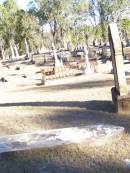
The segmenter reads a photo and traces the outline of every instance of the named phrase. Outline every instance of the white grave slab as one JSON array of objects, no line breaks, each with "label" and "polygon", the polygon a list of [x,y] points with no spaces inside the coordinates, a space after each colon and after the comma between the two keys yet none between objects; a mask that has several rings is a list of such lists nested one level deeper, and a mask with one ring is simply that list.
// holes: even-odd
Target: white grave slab
[{"label": "white grave slab", "polygon": [[75,127],[67,128],[52,130],[45,131],[33,133],[28,133],[22,134],[12,135],[1,137],[0,138],[0,153],[15,151],[21,150],[25,150],[39,148],[45,148],[54,147],[65,144],[71,144],[83,142],[89,142],[90,145],[92,143],[90,142],[95,142],[99,140],[100,140],[104,141],[101,143],[104,144],[105,143],[105,139],[107,139],[107,141],[111,141],[108,139],[113,139],[113,137],[118,136],[119,136],[124,133],[124,129],[123,127],[108,125],[98,124],[100,125],[94,125],[79,127]]}]

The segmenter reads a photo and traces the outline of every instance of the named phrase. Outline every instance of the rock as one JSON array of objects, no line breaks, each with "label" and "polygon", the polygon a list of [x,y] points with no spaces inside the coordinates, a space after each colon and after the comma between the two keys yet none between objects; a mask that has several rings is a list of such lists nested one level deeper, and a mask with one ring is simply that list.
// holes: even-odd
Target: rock
[{"label": "rock", "polygon": [[8,82],[3,76],[0,80],[2,82]]},{"label": "rock", "polygon": [[27,77],[25,74],[21,76],[24,78],[28,78]]},{"label": "rock", "polygon": [[10,67],[7,65],[4,66],[9,69]]},{"label": "rock", "polygon": [[15,70],[20,70],[20,67],[16,67]]}]

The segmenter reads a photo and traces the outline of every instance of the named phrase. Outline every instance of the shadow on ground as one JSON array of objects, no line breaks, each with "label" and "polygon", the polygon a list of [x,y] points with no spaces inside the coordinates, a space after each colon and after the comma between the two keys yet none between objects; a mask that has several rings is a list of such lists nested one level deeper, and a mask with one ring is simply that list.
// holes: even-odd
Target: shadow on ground
[{"label": "shadow on ground", "polygon": [[70,108],[74,107],[85,108],[91,110],[101,111],[110,112],[114,112],[114,106],[112,102],[110,101],[104,101],[95,100],[91,101],[87,101],[83,102],[75,101],[70,101],[62,102],[64,101],[58,102],[51,102],[53,101],[45,102],[24,102],[8,103],[4,103],[0,104],[0,107],[5,107],[22,106],[32,106],[36,107],[34,106],[43,107],[70,107]]},{"label": "shadow on ground", "polygon": [[[12,103],[8,103],[0,104],[0,107],[6,107],[6,109],[13,107],[23,107],[21,108],[16,110],[17,114],[21,113],[20,111],[22,110],[22,115],[24,110],[25,113],[27,109],[31,109],[31,111],[37,110],[36,114],[32,117],[31,122],[34,126],[46,127],[46,129],[50,128],[54,129],[55,128],[61,128],[73,126],[87,125],[101,123],[116,125],[122,126],[125,127],[130,133],[130,116],[119,115],[115,113],[115,108],[112,102],[103,100],[104,101],[94,100],[93,101],[79,102],[30,102]],[[49,126],[46,126],[46,122],[47,124]],[[39,109],[40,106],[40,111]]]},{"label": "shadow on ground", "polygon": [[[73,83],[69,84],[71,83],[64,84],[54,85],[49,85],[49,86],[46,84],[44,85],[41,83],[36,84],[36,86],[22,89],[22,88],[15,90],[12,91],[16,93],[19,92],[26,92],[33,91],[48,92],[53,92],[69,90],[80,89],[87,89],[91,88],[91,89],[95,88],[99,88],[110,87],[110,88],[114,86],[114,80],[101,80],[99,81],[89,81],[83,82]],[[129,86],[130,84],[130,78],[127,78],[127,82]],[[52,79],[51,83],[53,81]]]},{"label": "shadow on ground", "polygon": [[71,83],[57,85],[47,86],[47,83],[46,85],[42,85],[42,86],[38,84],[38,86],[36,87],[29,88],[16,90],[13,92],[17,92],[22,91],[22,92],[27,91],[38,91],[36,90],[40,91],[44,91],[46,92],[51,91],[55,92],[53,91],[66,90],[80,89],[89,88],[99,88],[111,86],[111,88],[114,84],[114,81],[112,80],[104,80],[106,81],[100,80],[102,81],[93,81],[83,82],[75,83],[69,84]]}]

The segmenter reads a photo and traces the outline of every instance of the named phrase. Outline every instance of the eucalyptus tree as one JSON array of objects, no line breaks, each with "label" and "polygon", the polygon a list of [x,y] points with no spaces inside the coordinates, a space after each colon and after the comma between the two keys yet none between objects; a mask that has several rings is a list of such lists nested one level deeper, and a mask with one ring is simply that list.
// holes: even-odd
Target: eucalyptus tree
[{"label": "eucalyptus tree", "polygon": [[18,45],[20,54],[26,53],[27,57],[29,57],[29,50],[32,51],[36,51],[34,50],[38,49],[40,42],[40,28],[36,19],[34,15],[28,12],[23,10],[19,10],[17,13],[17,19],[15,29],[15,41],[17,44]]},{"label": "eucalyptus tree", "polygon": [[82,0],[78,0],[76,1],[74,0],[72,4],[72,7],[70,9],[71,13],[70,17],[71,21],[71,26],[70,24],[71,28],[70,32],[72,39],[73,43],[75,46],[79,44],[84,42],[85,43],[87,39],[86,38],[88,37],[88,33],[86,33],[87,24],[86,20],[87,22],[88,16],[88,1]]},{"label": "eucalyptus tree", "polygon": [[49,24],[51,33],[53,37],[53,41],[56,46],[60,40],[60,30],[62,35],[64,30],[64,26],[65,26],[63,22],[65,22],[65,16],[64,9],[66,6],[66,1],[64,0],[43,0],[34,0],[36,4],[35,13],[39,20],[39,22],[42,28],[43,25],[48,23]]},{"label": "eucalyptus tree", "polygon": [[124,18],[119,22],[118,26],[120,30],[121,36],[122,39],[125,40],[126,44],[129,45],[130,43],[129,44],[130,32],[130,18],[126,17]]},{"label": "eucalyptus tree", "polygon": [[104,42],[107,42],[107,27],[108,23],[112,21],[117,22],[121,19],[121,17],[126,10],[127,10],[128,6],[129,0],[102,0],[104,1],[100,0],[90,0],[89,7],[89,13],[91,17],[93,17],[94,20],[96,25],[97,25],[98,21],[101,25],[102,31],[102,35]]},{"label": "eucalyptus tree", "polygon": [[130,18],[126,18],[125,16],[125,18],[121,20],[119,26],[120,24],[120,29],[125,32],[130,31]]},{"label": "eucalyptus tree", "polygon": [[[28,50],[34,51],[38,48],[40,40],[39,27],[37,20],[34,15],[33,15],[26,11],[19,9],[14,0],[6,0],[0,6],[0,44],[1,54],[4,55],[4,51],[8,53],[10,57],[14,57],[22,54],[27,50],[27,44],[28,46]],[[26,44],[26,49],[25,47]]]},{"label": "eucalyptus tree", "polygon": [[[86,4],[87,1],[81,0],[43,0],[34,0],[33,3],[34,1],[36,5],[35,8],[35,14],[37,14],[41,26],[48,23],[50,26],[50,30],[52,34],[53,38],[53,41],[55,45],[58,45],[59,42],[61,46],[65,47],[67,36],[70,31],[71,33],[71,30],[75,30],[77,33],[78,29],[77,28],[80,27],[79,24],[83,18],[83,12],[87,9]],[[85,16],[84,17],[85,19]],[[77,29],[77,31],[76,30]]]},{"label": "eucalyptus tree", "polygon": [[[15,43],[14,39],[15,33],[16,17],[16,14],[18,10],[18,6],[16,4],[14,0],[7,0],[1,5],[0,6],[0,25],[1,39],[3,43],[3,46],[4,50],[8,51],[11,57],[12,54],[12,59],[15,55],[15,52],[13,46],[14,48]],[[9,50],[9,48],[11,50],[11,54]]]}]

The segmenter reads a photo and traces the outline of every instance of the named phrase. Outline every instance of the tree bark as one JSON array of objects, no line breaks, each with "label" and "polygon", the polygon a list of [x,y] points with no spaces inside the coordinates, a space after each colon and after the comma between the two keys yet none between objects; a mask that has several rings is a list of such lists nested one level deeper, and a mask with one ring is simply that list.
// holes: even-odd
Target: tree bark
[{"label": "tree bark", "polygon": [[67,49],[67,42],[64,34],[63,39],[63,45],[64,49]]},{"label": "tree bark", "polygon": [[19,57],[19,54],[18,49],[15,43],[14,48],[16,57]]},{"label": "tree bark", "polygon": [[25,49],[26,57],[29,58],[30,58],[29,47],[28,43],[27,42],[26,37],[25,40]]},{"label": "tree bark", "polygon": [[88,74],[92,73],[91,65],[90,64],[88,56],[88,50],[87,46],[84,46],[84,50],[85,58],[85,65],[84,74]]},{"label": "tree bark", "polygon": [[125,36],[126,46],[129,46],[129,40],[127,31],[125,31]]},{"label": "tree bark", "polygon": [[10,42],[10,47],[12,55],[12,59],[15,58],[15,55],[13,47],[11,43]]},{"label": "tree bark", "polygon": [[1,51],[2,60],[3,60],[7,59],[5,57],[5,53],[3,47],[2,46],[0,47]]},{"label": "tree bark", "polygon": [[57,46],[57,40],[56,36],[57,28],[57,22],[55,18],[53,20],[54,24],[52,25],[50,22],[51,33],[52,33],[54,45]]},{"label": "tree bark", "polygon": [[105,12],[103,8],[101,3],[99,4],[100,6],[100,17],[101,21],[102,35],[104,44],[107,44],[107,23],[105,18],[106,16],[105,17]]},{"label": "tree bark", "polygon": [[60,66],[64,64],[61,62],[60,61],[58,58],[56,51],[56,49],[54,43],[52,43],[53,51],[54,58],[55,64],[55,66]]}]

